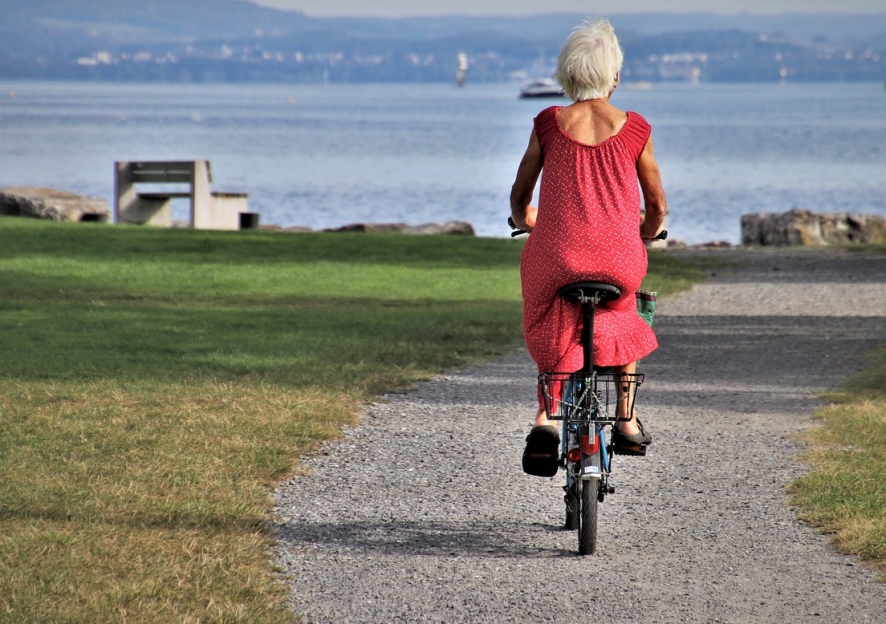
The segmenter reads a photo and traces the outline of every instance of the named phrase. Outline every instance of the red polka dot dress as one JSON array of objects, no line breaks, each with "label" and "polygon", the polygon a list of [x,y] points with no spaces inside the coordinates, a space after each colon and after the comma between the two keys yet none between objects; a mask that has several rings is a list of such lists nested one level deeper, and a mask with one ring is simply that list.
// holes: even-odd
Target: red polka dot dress
[{"label": "red polka dot dress", "polygon": [[644,357],[657,348],[658,344],[652,329],[637,313],[635,293],[646,273],[647,255],[639,234],[641,199],[636,163],[650,136],[651,127],[639,114],[628,113],[627,120],[619,132],[600,144],[588,145],[575,141],[560,128],[557,117],[560,107],[550,107],[535,117],[535,130],[543,155],[543,169],[536,224],[525,246],[521,261],[521,280],[524,303],[523,328],[527,346],[540,371],[574,372],[583,366],[583,355],[580,342],[580,306],[557,296],[558,289],[566,284],[581,281],[601,281],[617,285],[622,291],[621,298],[598,306],[594,327],[594,364],[601,366],[624,365]]}]

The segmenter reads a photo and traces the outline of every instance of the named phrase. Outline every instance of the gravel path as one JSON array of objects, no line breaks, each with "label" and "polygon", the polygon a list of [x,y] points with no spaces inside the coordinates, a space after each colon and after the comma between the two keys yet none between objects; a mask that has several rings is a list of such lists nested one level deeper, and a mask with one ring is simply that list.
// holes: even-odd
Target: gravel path
[{"label": "gravel path", "polygon": [[289,576],[292,609],[310,622],[579,622],[592,615],[611,622],[886,622],[886,585],[854,558],[836,554],[825,536],[798,522],[786,502],[785,486],[802,474],[795,435],[810,427],[818,391],[838,384],[862,367],[860,354],[882,340],[886,309],[886,257],[820,250],[702,250],[735,263],[731,269],[717,269],[710,282],[660,304],[655,325],[662,347],[640,365],[647,376],[637,404],[656,440],[645,458],[614,458],[615,492],[600,507],[598,554],[578,557],[576,532],[563,530],[562,478],[540,479],[522,474],[519,457],[534,409],[534,366],[525,353],[439,378],[369,407],[359,425],[303,463],[313,472],[284,483],[278,492],[278,560]]}]

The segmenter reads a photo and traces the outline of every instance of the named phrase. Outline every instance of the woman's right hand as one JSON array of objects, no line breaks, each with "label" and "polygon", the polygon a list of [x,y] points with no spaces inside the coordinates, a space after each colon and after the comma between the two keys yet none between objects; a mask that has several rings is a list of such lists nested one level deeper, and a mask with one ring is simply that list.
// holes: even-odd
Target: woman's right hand
[{"label": "woman's right hand", "polygon": [[512,219],[515,228],[528,232],[531,232],[535,225],[537,214],[537,207],[530,205],[526,206],[524,215],[516,215],[512,213]]},{"label": "woman's right hand", "polygon": [[529,144],[519,166],[516,178],[511,190],[510,198],[511,216],[515,226],[519,229],[528,232],[534,229],[537,211],[537,207],[529,205],[533,198],[535,186],[542,169],[543,160],[540,146],[534,130],[530,134]]}]

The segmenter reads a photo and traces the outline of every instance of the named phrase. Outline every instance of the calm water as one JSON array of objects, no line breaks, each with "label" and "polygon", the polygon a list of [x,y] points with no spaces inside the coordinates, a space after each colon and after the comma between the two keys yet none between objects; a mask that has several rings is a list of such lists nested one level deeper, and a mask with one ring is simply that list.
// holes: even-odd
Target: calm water
[{"label": "calm water", "polygon": [[[481,236],[507,236],[508,193],[535,114],[551,101],[519,101],[515,85],[470,85],[461,91],[447,85],[144,85],[0,82],[0,186],[19,185],[48,186],[103,198],[112,205],[114,160],[209,159],[212,163],[215,190],[248,191],[252,210],[261,213],[261,222],[322,228],[360,221],[421,223],[455,219],[470,221]],[[612,102],[621,108],[639,111],[650,121],[671,210],[669,229],[674,237],[694,243],[717,239],[738,242],[740,215],[750,212],[781,212],[798,206],[818,211],[848,211],[886,214],[886,92],[880,84],[663,86],[647,91],[618,90]],[[178,218],[185,218],[185,203],[175,207]]]}]

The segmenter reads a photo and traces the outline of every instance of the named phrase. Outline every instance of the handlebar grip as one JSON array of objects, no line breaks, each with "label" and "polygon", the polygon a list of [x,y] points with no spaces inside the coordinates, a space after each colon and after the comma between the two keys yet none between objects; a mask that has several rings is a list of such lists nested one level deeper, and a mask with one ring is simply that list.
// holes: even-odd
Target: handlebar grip
[{"label": "handlebar grip", "polygon": [[509,215],[508,220],[508,224],[514,231],[511,232],[511,237],[516,237],[524,234],[528,234],[528,231],[517,228],[512,218]]}]

